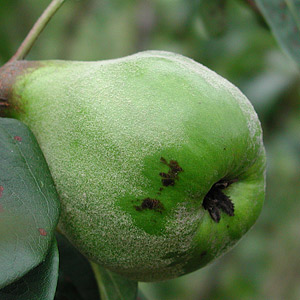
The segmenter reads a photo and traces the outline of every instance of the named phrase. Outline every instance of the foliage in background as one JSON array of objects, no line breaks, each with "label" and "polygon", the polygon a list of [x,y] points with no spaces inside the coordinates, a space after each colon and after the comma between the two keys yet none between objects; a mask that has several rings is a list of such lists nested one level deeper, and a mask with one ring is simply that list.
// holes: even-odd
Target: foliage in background
[{"label": "foliage in background", "polygon": [[278,41],[281,46],[291,58],[295,60],[300,67],[300,0],[275,0],[271,1],[265,0],[256,0],[257,5],[270,25],[273,32]]},{"label": "foliage in background", "polygon": [[[211,19],[204,11],[203,1],[169,0],[101,0],[82,0],[78,1],[67,1],[44,32],[27,59],[49,59],[98,60],[120,57],[147,49],[156,49],[173,51],[190,57],[214,70],[238,86],[248,97],[255,107],[262,122],[268,159],[267,184],[267,197],[262,215],[257,223],[236,248],[212,265],[186,276],[171,281],[149,284],[141,284],[142,289],[149,299],[179,300],[222,299],[300,299],[300,220],[298,214],[300,207],[299,171],[300,167],[300,117],[300,77],[295,65],[280,49],[254,1],[236,0],[220,1],[223,6],[209,7]],[[5,63],[15,51],[36,19],[48,4],[49,0],[3,0],[0,7],[0,64]]]}]

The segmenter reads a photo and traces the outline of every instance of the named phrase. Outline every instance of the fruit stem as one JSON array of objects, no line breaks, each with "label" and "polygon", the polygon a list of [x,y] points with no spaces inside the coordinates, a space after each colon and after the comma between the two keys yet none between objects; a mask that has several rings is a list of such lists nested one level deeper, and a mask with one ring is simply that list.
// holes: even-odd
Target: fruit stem
[{"label": "fruit stem", "polygon": [[17,51],[9,61],[10,62],[24,59],[29,52],[39,36],[50,20],[56,12],[62,5],[65,1],[66,0],[52,0],[52,1],[39,18],[34,25],[20,46]]}]

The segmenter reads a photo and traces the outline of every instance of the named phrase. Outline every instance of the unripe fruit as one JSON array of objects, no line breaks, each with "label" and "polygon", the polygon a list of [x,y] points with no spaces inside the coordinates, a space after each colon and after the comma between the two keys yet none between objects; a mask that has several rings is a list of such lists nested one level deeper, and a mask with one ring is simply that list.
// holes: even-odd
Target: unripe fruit
[{"label": "unripe fruit", "polygon": [[0,76],[9,82],[10,88],[2,89],[2,95],[6,95],[9,105],[5,115],[20,119],[28,125],[35,134],[48,163],[61,200],[62,212],[59,225],[61,230],[78,249],[90,259],[120,274],[139,281],[152,281],[170,279],[193,271],[209,263],[232,247],[253,225],[261,210],[264,197],[264,185],[265,155],[260,124],[254,109],[246,98],[237,88],[215,73],[198,63],[182,56],[167,52],[149,51],[119,59],[95,62],[46,61],[34,62],[15,62],[3,68]]}]

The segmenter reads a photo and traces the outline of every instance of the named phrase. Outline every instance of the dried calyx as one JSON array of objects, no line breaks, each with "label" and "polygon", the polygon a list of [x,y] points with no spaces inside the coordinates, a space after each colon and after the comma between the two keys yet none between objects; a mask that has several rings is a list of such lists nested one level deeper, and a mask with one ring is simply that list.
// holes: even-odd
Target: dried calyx
[{"label": "dried calyx", "polygon": [[229,181],[222,179],[213,185],[209,191],[204,198],[202,205],[203,205],[204,209],[208,211],[211,217],[214,221],[218,223],[220,221],[221,217],[221,210],[230,216],[234,216],[234,205],[230,198],[230,197],[225,194],[224,193],[224,188],[225,190],[228,186],[237,181],[238,180],[233,180]]}]

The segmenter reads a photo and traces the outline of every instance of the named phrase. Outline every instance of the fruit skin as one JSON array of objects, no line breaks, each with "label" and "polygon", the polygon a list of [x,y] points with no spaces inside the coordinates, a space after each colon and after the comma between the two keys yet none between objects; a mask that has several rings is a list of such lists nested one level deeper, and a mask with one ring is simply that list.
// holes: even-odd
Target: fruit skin
[{"label": "fruit skin", "polygon": [[[235,87],[217,74],[192,60],[173,53],[157,51],[147,51],[119,59],[95,62],[44,61],[34,63],[18,62],[22,69],[12,82],[6,94],[10,105],[6,112],[6,116],[18,118],[27,124],[35,134],[48,163],[61,200],[62,211],[59,228],[77,248],[90,259],[120,274],[139,281],[153,281],[170,279],[191,272],[208,264],[232,247],[253,225],[260,213],[263,204],[265,185],[265,153],[262,141],[262,130],[254,109],[244,95]],[[221,212],[220,223],[215,222],[202,205],[204,197],[213,185],[221,180],[236,180],[224,190],[234,204],[234,217]],[[170,172],[171,161],[176,161],[182,170],[176,173],[172,185],[164,186],[163,180]],[[145,199],[159,200],[151,207],[142,207]],[[19,69],[14,65],[6,69]],[[0,78],[6,78],[3,70]]]}]

